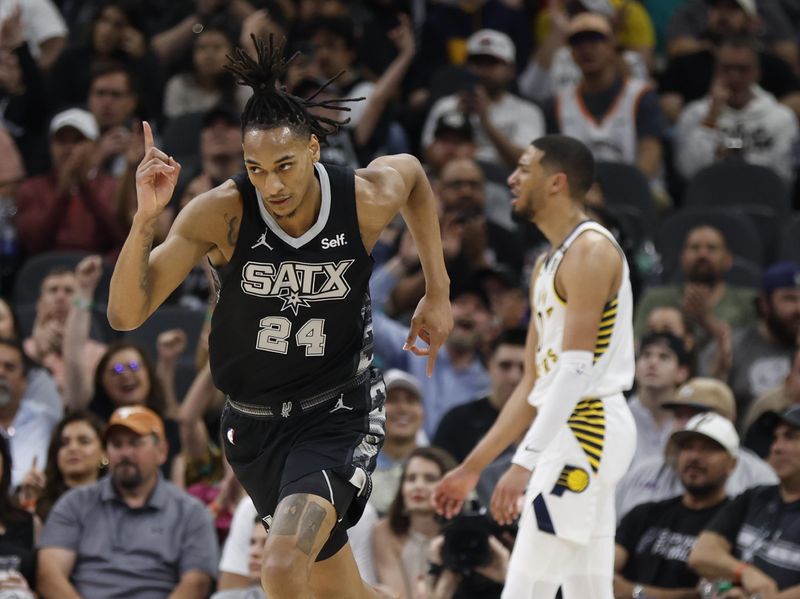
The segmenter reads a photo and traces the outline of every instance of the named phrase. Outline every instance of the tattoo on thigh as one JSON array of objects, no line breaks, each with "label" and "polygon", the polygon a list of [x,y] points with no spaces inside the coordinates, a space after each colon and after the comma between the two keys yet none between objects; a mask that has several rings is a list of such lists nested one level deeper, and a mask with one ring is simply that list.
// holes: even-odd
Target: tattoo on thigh
[{"label": "tattoo on thigh", "polygon": [[297,533],[300,520],[308,500],[307,496],[303,495],[296,496],[287,498],[286,503],[283,504],[279,512],[273,520],[274,525],[270,529],[270,534],[281,535],[293,535]]},{"label": "tattoo on thigh", "polygon": [[297,543],[297,548],[307,555],[310,555],[314,542],[324,520],[326,513],[322,507],[315,503],[310,503],[305,512]]}]

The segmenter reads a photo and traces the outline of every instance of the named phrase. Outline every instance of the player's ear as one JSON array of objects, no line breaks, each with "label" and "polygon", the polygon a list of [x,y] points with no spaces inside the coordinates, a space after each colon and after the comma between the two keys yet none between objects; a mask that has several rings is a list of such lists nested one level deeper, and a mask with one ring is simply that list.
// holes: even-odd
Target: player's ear
[{"label": "player's ear", "polygon": [[309,139],[308,146],[309,152],[311,153],[312,161],[317,163],[320,159],[320,144],[319,140],[315,134],[311,134]]}]

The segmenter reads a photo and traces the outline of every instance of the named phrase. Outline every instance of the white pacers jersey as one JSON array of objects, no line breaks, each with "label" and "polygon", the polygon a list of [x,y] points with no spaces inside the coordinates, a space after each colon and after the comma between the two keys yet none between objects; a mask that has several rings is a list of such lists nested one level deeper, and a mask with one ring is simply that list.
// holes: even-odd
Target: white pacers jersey
[{"label": "white pacers jersey", "polygon": [[609,231],[594,221],[584,221],[577,226],[563,242],[543,263],[534,283],[533,294],[534,315],[538,339],[536,357],[537,379],[533,390],[528,400],[533,406],[539,406],[553,381],[562,346],[565,325],[566,303],[558,294],[555,287],[555,277],[561,262],[573,242],[583,233],[591,230],[602,234],[619,250],[623,265],[620,287],[615,297],[606,303],[599,327],[590,382],[585,394],[586,398],[600,398],[621,393],[630,389],[633,383],[635,364],[633,330],[632,323],[633,303],[628,264],[617,242]]},{"label": "white pacers jersey", "polygon": [[586,109],[577,85],[571,85],[557,95],[556,110],[560,133],[578,139],[588,146],[596,160],[636,164],[638,141],[636,126],[636,113],[639,101],[643,94],[650,89],[648,83],[639,79],[626,79],[613,105],[600,122]]}]

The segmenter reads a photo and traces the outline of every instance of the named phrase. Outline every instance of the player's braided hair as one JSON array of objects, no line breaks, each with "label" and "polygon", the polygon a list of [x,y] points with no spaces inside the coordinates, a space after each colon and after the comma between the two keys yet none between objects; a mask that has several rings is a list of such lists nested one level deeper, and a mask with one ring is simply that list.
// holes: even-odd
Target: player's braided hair
[{"label": "player's braided hair", "polygon": [[308,108],[318,107],[349,111],[342,103],[359,101],[365,98],[347,98],[318,101],[313,100],[342,75],[343,71],[323,83],[315,93],[305,99],[292,95],[280,82],[285,74],[287,66],[301,53],[297,52],[288,59],[284,58],[285,37],[276,43],[271,33],[268,42],[251,35],[256,51],[256,61],[241,48],[235,48],[233,56],[228,56],[230,63],[224,67],[235,76],[238,84],[252,87],[253,94],[246,104],[242,117],[242,132],[252,129],[268,129],[281,126],[291,127],[300,135],[307,136],[313,133],[322,143],[326,136],[335,133],[339,127],[348,123],[350,118],[339,120],[309,113]]}]

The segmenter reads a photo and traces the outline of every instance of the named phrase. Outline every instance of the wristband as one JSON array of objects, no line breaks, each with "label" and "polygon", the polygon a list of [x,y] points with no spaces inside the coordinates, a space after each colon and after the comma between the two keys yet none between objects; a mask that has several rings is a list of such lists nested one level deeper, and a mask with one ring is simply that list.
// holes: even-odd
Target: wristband
[{"label": "wristband", "polygon": [[733,582],[737,585],[741,585],[742,577],[743,572],[751,566],[746,562],[741,562],[734,568],[733,575]]},{"label": "wristband", "polygon": [[72,301],[72,305],[80,309],[89,310],[93,309],[93,301],[89,300],[85,300],[78,297],[74,297]]}]

